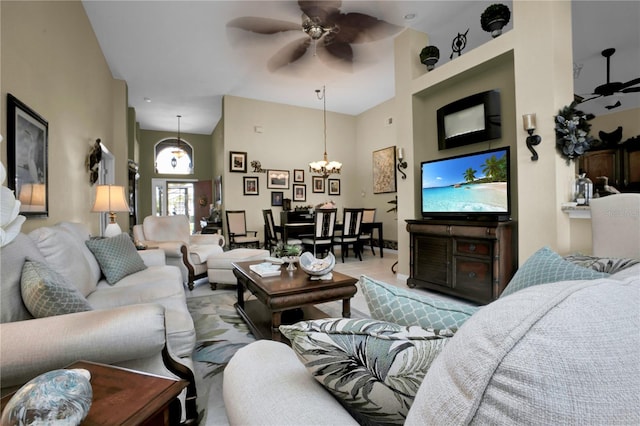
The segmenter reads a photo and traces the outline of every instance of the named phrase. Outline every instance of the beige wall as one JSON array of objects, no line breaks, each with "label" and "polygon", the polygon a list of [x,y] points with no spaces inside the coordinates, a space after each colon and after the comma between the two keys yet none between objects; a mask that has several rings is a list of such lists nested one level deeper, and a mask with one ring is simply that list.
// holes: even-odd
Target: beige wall
[{"label": "beige wall", "polygon": [[[89,177],[85,167],[85,159],[91,146],[98,137],[116,157],[115,184],[125,185],[127,173],[126,96],[126,83],[113,79],[80,1],[19,1],[2,1],[1,6],[1,87],[3,111],[0,132],[6,136],[6,115],[4,111],[7,92],[12,94],[46,119],[49,125],[48,153],[49,217],[45,219],[27,219],[22,231],[27,232],[37,227],[53,224],[63,220],[69,220],[87,223],[94,234],[99,234],[99,215],[90,212],[95,190],[89,183]],[[128,224],[127,214],[121,214],[118,221],[124,230]],[[6,144],[2,143],[2,160],[7,163]]]}]

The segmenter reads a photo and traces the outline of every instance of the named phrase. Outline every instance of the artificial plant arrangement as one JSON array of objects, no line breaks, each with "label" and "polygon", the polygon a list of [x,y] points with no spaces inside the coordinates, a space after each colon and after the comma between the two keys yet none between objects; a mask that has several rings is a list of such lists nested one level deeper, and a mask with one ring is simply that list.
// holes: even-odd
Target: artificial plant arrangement
[{"label": "artificial plant arrangement", "polygon": [[594,141],[593,137],[589,135],[591,124],[588,123],[586,114],[582,111],[576,109],[577,104],[574,100],[571,104],[561,109],[555,119],[556,145],[559,152],[569,161],[576,159],[590,149]]},{"label": "artificial plant arrangement", "polygon": [[490,32],[493,38],[497,37],[502,34],[502,28],[507,25],[510,20],[511,14],[509,9],[506,5],[497,3],[498,4],[493,4],[487,7],[481,15],[481,26],[484,31]]},{"label": "artificial plant arrangement", "polygon": [[282,242],[278,242],[276,246],[274,247],[273,251],[273,255],[279,258],[291,256],[299,256],[303,249],[298,245],[293,245],[285,244]]}]

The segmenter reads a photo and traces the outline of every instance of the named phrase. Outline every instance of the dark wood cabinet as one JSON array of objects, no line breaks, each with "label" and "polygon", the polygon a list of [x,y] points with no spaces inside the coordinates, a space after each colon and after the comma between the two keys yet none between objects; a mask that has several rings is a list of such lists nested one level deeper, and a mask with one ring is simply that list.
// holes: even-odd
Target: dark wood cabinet
[{"label": "dark wood cabinet", "polygon": [[581,156],[579,162],[579,170],[585,173],[590,180],[594,183],[594,189],[598,189],[599,182],[597,178],[604,176],[608,177],[608,184],[623,192],[640,192],[640,138],[634,137],[612,148],[600,149],[596,149],[588,152]]},{"label": "dark wood cabinet", "polygon": [[408,286],[425,288],[484,304],[496,300],[508,283],[516,269],[516,259],[513,226],[513,222],[485,222],[430,220],[408,220],[407,229],[410,234],[410,276],[407,282]]}]

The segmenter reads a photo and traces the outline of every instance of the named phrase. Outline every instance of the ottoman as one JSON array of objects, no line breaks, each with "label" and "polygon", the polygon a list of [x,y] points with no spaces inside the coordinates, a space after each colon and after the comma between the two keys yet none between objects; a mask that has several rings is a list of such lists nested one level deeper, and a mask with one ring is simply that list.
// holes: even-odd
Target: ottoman
[{"label": "ottoman", "polygon": [[237,280],[233,273],[232,263],[237,262],[258,260],[262,260],[270,255],[269,250],[245,248],[237,248],[218,254],[210,255],[207,260],[208,278],[212,290],[216,289],[218,284],[228,284],[237,285]]}]

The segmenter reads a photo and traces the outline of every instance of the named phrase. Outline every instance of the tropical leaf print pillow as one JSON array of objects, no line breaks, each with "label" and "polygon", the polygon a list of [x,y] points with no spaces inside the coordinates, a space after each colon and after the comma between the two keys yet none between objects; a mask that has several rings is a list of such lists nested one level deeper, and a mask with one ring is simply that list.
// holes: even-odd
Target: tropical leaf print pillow
[{"label": "tropical leaf print pillow", "polygon": [[403,424],[418,389],[429,367],[453,333],[449,330],[424,329],[417,326],[402,326],[386,322],[368,319],[340,319],[304,321],[288,326],[281,326],[280,330],[290,341],[298,357],[314,377],[336,397],[353,413],[368,423]]}]

